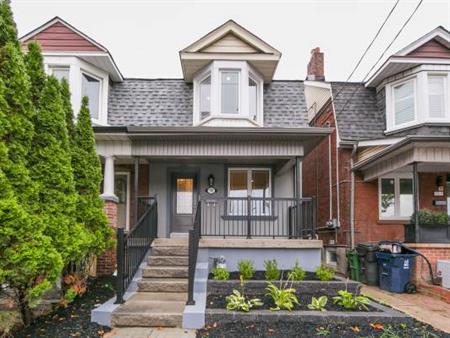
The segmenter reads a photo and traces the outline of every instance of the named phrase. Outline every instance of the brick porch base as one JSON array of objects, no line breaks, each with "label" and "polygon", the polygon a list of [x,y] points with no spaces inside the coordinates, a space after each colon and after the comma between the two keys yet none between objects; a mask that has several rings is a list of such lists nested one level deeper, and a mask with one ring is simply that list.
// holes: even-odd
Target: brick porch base
[{"label": "brick porch base", "polygon": [[[114,249],[106,252],[102,255],[97,257],[97,276],[103,276],[112,275],[116,268],[116,252]],[[105,200],[104,209],[109,221],[109,225],[114,229],[118,228],[117,227],[117,202],[109,200]]]}]

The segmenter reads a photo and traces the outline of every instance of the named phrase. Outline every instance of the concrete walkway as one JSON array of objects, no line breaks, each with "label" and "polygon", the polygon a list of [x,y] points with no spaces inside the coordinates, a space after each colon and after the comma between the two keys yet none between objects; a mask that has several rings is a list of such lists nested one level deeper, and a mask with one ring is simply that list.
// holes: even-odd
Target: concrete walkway
[{"label": "concrete walkway", "polygon": [[419,293],[413,294],[400,294],[387,292],[376,287],[368,286],[364,285],[361,291],[363,294],[378,301],[386,304],[415,318],[449,334],[450,332],[450,304],[441,301],[436,299]]},{"label": "concrete walkway", "polygon": [[152,328],[130,327],[125,327],[121,328],[115,328],[110,332],[106,333],[102,338],[195,338],[196,334],[196,330],[187,330],[179,328]]}]

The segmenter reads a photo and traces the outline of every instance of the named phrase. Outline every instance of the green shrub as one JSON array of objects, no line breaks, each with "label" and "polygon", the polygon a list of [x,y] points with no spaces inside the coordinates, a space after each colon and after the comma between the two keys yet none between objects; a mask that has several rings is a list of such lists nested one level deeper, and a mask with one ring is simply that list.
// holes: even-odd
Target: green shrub
[{"label": "green shrub", "polygon": [[72,302],[76,298],[78,294],[75,289],[71,288],[68,288],[64,295],[64,299],[67,303],[68,304]]},{"label": "green shrub", "polygon": [[240,275],[244,280],[247,280],[252,278],[254,274],[255,270],[254,264],[252,261],[248,260],[242,260],[238,261],[238,267]]},{"label": "green shrub", "polygon": [[315,273],[317,278],[322,281],[329,281],[333,280],[335,272],[335,270],[331,268],[324,266],[320,266],[320,267],[316,269]]},{"label": "green shrub", "polygon": [[230,275],[228,271],[225,268],[217,267],[212,270],[213,278],[215,280],[228,280]]},{"label": "green shrub", "polygon": [[[419,224],[422,225],[431,225],[429,226],[438,225],[447,225],[449,222],[449,217],[447,213],[448,212],[434,211],[427,209],[423,209],[418,212],[419,220]],[[415,224],[415,216],[414,214],[411,218],[411,224]]]},{"label": "green shrub", "polygon": [[355,296],[351,293],[345,290],[342,290],[338,291],[338,296],[334,296],[333,299],[333,303],[341,306],[347,309],[355,310],[356,309],[363,309],[367,311],[368,309],[367,304],[369,304],[369,299],[366,297],[361,295],[357,296]]},{"label": "green shrub", "polygon": [[300,266],[298,262],[296,262],[294,266],[290,272],[288,274],[288,279],[290,279],[294,281],[301,281],[305,279],[306,273]]},{"label": "green shrub", "polygon": [[266,280],[270,281],[277,280],[280,278],[280,270],[278,269],[278,265],[276,260],[274,259],[270,260],[265,260],[264,264],[265,268],[265,276]]},{"label": "green shrub", "polygon": [[310,304],[308,304],[308,308],[312,310],[325,311],[326,311],[325,307],[328,301],[328,300],[327,296],[322,296],[318,298],[314,297],[313,296]]},{"label": "green shrub", "polygon": [[249,312],[252,307],[263,305],[262,301],[258,298],[250,299],[247,298],[244,291],[244,279],[241,274],[240,279],[241,291],[240,291],[234,289],[232,294],[226,297],[226,301],[227,303],[226,307],[229,312],[235,310],[240,311]]},{"label": "green shrub", "polygon": [[292,310],[295,304],[299,304],[297,296],[295,295],[296,289],[292,288],[288,288],[281,283],[279,288],[270,281],[265,289],[268,291],[267,295],[271,297],[275,303],[276,307],[269,309],[273,311],[277,311],[283,309],[290,311]]}]

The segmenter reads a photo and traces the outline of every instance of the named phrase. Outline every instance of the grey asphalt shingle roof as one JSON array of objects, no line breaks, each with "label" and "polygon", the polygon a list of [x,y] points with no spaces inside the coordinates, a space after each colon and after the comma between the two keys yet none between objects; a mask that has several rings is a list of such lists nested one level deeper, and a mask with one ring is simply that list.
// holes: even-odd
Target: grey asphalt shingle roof
[{"label": "grey asphalt shingle roof", "polygon": [[339,135],[342,140],[358,140],[382,138],[386,136],[384,134],[385,126],[385,121],[384,112],[377,107],[377,97],[375,89],[367,88],[361,83],[332,82],[331,84],[334,101],[334,105]]},{"label": "grey asphalt shingle roof", "polygon": [[[193,96],[192,84],[186,84],[183,79],[126,79],[122,82],[111,84],[109,93],[108,112],[108,123],[113,126],[192,126]],[[303,81],[273,81],[272,83],[264,86],[264,127],[304,127],[308,125],[307,112],[304,93]]]}]

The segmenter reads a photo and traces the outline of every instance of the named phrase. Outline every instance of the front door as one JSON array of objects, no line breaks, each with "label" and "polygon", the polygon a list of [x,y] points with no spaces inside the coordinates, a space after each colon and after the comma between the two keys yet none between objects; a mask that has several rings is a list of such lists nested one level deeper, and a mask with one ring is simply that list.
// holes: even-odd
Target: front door
[{"label": "front door", "polygon": [[189,231],[193,226],[194,214],[198,198],[197,185],[197,175],[194,173],[173,173],[171,181],[171,232],[183,233]]}]

